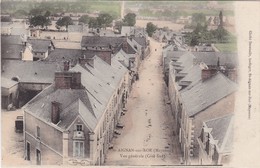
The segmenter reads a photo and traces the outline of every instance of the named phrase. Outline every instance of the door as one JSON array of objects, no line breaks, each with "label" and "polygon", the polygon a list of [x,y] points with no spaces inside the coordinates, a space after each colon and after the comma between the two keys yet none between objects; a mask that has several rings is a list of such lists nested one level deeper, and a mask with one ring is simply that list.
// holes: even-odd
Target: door
[{"label": "door", "polygon": [[40,150],[36,149],[36,163],[37,165],[41,165],[41,154]]},{"label": "door", "polygon": [[26,149],[26,156],[27,160],[30,160],[30,143],[27,142]]}]

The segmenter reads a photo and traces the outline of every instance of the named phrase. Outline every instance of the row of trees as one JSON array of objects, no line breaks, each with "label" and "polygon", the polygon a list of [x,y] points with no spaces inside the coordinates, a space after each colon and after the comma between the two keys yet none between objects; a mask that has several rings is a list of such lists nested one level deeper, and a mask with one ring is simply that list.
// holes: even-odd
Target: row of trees
[{"label": "row of trees", "polygon": [[[39,26],[42,28],[47,28],[50,24],[51,26],[51,21],[50,16],[51,18],[51,13],[48,11],[43,11],[43,10],[39,8],[34,8],[36,9],[32,9],[29,14],[30,20],[30,25],[35,27]],[[80,23],[89,24],[89,27],[94,28],[104,28],[110,26],[113,20],[113,17],[109,14],[105,13],[101,13],[97,18],[91,17],[90,17],[87,15],[82,16],[78,19]],[[68,25],[73,25],[73,21],[71,17],[69,16],[65,16],[61,18],[56,22],[56,26],[59,30],[61,27],[65,27],[68,28]]]},{"label": "row of trees", "polygon": [[[113,21],[115,18],[111,15],[107,13],[101,13],[97,18],[93,17],[89,17],[88,15],[84,15],[79,18],[79,23],[82,24],[88,24],[90,28],[105,28],[111,26]],[[35,26],[33,27],[39,26],[43,28],[47,28],[51,23],[50,17],[51,15],[52,14],[48,11],[44,11],[40,8],[36,8],[31,10],[29,14],[30,18],[30,25]],[[136,22],[136,15],[133,13],[128,13],[124,18],[122,21],[117,21],[116,24],[116,29],[121,30],[122,26],[134,26]],[[65,16],[61,18],[56,22],[56,26],[59,30],[62,27],[68,27],[68,25],[72,25],[74,23],[73,22],[72,18],[68,16]]]}]

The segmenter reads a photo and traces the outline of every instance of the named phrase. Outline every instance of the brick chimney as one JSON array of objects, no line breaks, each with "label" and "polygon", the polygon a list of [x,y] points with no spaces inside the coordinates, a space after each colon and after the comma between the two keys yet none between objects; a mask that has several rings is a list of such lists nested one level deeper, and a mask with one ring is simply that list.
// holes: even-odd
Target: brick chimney
[{"label": "brick chimney", "polygon": [[211,69],[203,69],[202,68],[201,77],[203,81],[211,77],[217,73],[218,72],[217,69],[213,68],[209,68]]},{"label": "brick chimney", "polygon": [[72,72],[68,71],[65,71],[61,72],[56,72],[55,75],[55,88],[58,89],[81,89],[81,73],[79,72]]},{"label": "brick chimney", "polygon": [[60,103],[59,103],[55,101],[54,101],[52,102],[51,103],[51,122],[55,124],[57,124],[60,120]]}]

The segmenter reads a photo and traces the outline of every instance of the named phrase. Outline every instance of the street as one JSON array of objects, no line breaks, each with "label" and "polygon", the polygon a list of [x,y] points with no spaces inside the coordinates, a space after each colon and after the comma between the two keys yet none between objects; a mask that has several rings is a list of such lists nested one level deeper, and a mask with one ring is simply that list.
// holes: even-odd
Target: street
[{"label": "street", "polygon": [[16,167],[18,165],[22,166],[23,165],[29,165],[29,161],[24,160],[24,142],[23,133],[16,133],[15,130],[15,120],[18,115],[23,115],[22,109],[18,109],[15,111],[7,111],[2,109],[1,116],[1,128],[2,126],[1,137],[2,143],[1,154],[2,158],[1,159],[2,165],[3,167],[8,166],[12,166]]},{"label": "street", "polygon": [[121,135],[114,139],[113,144],[114,145],[113,149],[109,150],[105,165],[173,165],[180,164],[180,160],[181,156],[179,147],[177,143],[178,140],[173,131],[173,121],[171,113],[170,115],[170,110],[167,104],[167,96],[163,79],[161,62],[162,48],[161,44],[150,38],[151,52],[149,57],[144,60],[140,68],[139,75],[140,79],[134,83],[132,91],[127,104],[127,111],[125,115],[121,117],[121,122],[126,126],[121,130]]}]

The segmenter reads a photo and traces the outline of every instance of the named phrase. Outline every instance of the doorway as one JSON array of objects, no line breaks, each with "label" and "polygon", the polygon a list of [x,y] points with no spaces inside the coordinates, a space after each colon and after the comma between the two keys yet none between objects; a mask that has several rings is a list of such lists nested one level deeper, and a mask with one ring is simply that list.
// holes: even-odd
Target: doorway
[{"label": "doorway", "polygon": [[41,154],[40,150],[36,149],[36,163],[37,165],[41,165]]},{"label": "doorway", "polygon": [[27,142],[26,147],[26,159],[29,160],[30,160],[30,144],[31,143]]}]

